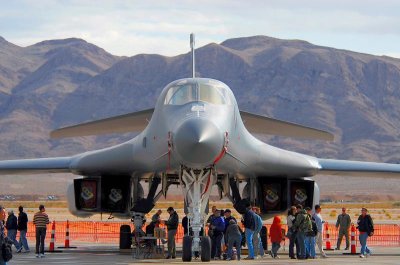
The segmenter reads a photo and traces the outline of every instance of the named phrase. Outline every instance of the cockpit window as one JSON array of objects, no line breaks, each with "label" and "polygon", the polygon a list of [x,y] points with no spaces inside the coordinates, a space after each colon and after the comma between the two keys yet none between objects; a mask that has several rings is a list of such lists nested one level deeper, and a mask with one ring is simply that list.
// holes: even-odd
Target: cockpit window
[{"label": "cockpit window", "polygon": [[198,97],[197,92],[197,88],[196,84],[192,83],[187,83],[189,84],[180,85],[171,87],[168,92],[165,99],[165,104],[172,105],[182,105],[188,103],[186,102],[196,101]]},{"label": "cockpit window", "polygon": [[190,102],[197,101],[201,101],[205,102],[219,105],[223,105],[230,104],[228,92],[225,85],[223,83],[215,82],[207,80],[208,81],[201,81],[197,83],[186,83],[174,85],[170,87],[166,95],[165,99],[164,104],[169,105],[182,105]]}]

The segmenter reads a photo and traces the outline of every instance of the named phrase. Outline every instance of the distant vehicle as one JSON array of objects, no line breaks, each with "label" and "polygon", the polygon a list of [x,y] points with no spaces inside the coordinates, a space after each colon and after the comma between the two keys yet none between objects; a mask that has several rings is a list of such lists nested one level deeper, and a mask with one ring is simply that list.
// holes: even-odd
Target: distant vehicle
[{"label": "distant vehicle", "polygon": [[15,196],[11,195],[2,195],[4,196],[0,196],[0,200],[9,201],[14,201],[16,200]]},{"label": "distant vehicle", "polygon": [[59,199],[58,198],[56,195],[48,195],[47,198],[47,200],[51,201],[55,201]]},{"label": "distant vehicle", "polygon": [[[5,161],[0,162],[0,174],[62,173],[69,172],[83,177],[75,179],[68,192],[68,201],[71,212],[79,216],[88,216],[96,213],[109,212],[116,216],[131,218],[137,230],[141,227],[146,214],[150,212],[159,198],[166,195],[170,185],[179,185],[183,192],[185,206],[193,236],[185,236],[183,242],[183,261],[190,261],[194,255],[200,256],[202,261],[210,261],[211,242],[209,236],[199,237],[205,221],[211,189],[216,183],[222,196],[229,198],[238,212],[243,214],[248,203],[260,207],[262,213],[265,218],[284,213],[291,205],[300,204],[311,207],[318,203],[320,194],[318,186],[310,177],[319,174],[327,175],[378,176],[400,176],[400,164],[390,164],[324,159],[276,148],[257,139],[251,133],[325,140],[333,140],[333,135],[324,131],[267,117],[240,111],[233,92],[227,85],[217,80],[195,77],[194,38],[191,34],[192,62],[192,78],[186,78],[174,81],[165,87],[158,98],[155,108],[134,113],[59,129],[52,132],[51,137],[55,138],[129,132],[141,132],[135,138],[122,144],[99,150],[87,152],[70,157],[63,157]],[[146,195],[142,185],[150,186]],[[247,183],[244,188],[238,187],[241,182]]]}]

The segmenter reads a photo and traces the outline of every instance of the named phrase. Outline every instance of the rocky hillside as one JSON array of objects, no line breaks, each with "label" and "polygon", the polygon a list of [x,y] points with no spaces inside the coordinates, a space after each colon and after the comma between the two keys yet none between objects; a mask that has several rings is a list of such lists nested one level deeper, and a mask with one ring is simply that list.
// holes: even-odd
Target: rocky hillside
[{"label": "rocky hillside", "polygon": [[[229,85],[234,92],[241,109],[327,130],[335,134],[336,140],[331,143],[274,137],[263,138],[271,144],[321,157],[396,162],[400,161],[400,59],[376,56],[314,45],[301,40],[283,40],[262,36],[230,39],[218,44],[213,43],[196,49],[197,76],[219,79]],[[53,128],[153,107],[161,89],[170,82],[190,75],[190,53],[171,57],[166,57],[154,54],[142,54],[127,58],[116,57],[82,39],[71,39],[46,41],[27,47],[19,47],[0,38],[0,159],[68,155],[117,143],[132,135],[116,135],[57,140],[50,140],[48,134]]]}]

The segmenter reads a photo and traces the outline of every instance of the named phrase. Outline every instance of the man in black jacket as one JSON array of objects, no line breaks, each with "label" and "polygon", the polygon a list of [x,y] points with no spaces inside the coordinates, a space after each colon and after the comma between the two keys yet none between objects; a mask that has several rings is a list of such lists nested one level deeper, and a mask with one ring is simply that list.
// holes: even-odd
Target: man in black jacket
[{"label": "man in black jacket", "polygon": [[23,211],[23,207],[21,206],[19,206],[18,225],[18,231],[20,232],[20,236],[19,243],[25,250],[25,252],[30,252],[30,251],[26,237],[27,231],[27,227],[28,219],[27,214]]},{"label": "man in black jacket", "polygon": [[7,233],[7,237],[11,240],[12,240],[14,245],[16,248],[18,253],[21,252],[22,248],[16,239],[17,229],[17,218],[12,210],[11,209],[8,213],[8,216],[6,224]]},{"label": "man in black jacket", "polygon": [[179,217],[173,207],[168,207],[167,211],[170,215],[169,219],[164,223],[166,224],[168,231],[168,244],[167,242],[168,248],[168,254],[167,259],[171,259],[169,258],[175,259],[176,257],[176,249],[175,238],[177,231],[177,230],[179,223]]},{"label": "man in black jacket", "polygon": [[359,240],[361,245],[360,258],[364,258],[366,254],[367,256],[372,254],[371,253],[371,252],[367,245],[367,240],[369,236],[373,236],[374,232],[374,225],[371,217],[368,213],[368,211],[366,208],[362,208],[361,213],[357,221],[359,233]]}]

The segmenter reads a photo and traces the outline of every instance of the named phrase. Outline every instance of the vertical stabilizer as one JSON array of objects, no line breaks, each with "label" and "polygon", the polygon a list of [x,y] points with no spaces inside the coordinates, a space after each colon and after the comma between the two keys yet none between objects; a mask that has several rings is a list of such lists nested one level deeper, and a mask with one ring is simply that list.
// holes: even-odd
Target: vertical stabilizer
[{"label": "vertical stabilizer", "polygon": [[195,78],[195,53],[194,48],[195,50],[195,38],[194,33],[191,33],[190,36],[190,45],[191,49],[192,65],[192,78]]}]

